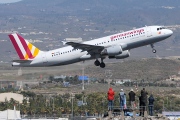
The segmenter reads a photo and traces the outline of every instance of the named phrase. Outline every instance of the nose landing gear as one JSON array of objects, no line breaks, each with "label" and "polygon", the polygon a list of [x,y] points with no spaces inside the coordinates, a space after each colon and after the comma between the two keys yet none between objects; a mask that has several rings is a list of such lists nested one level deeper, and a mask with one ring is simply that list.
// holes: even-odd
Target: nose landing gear
[{"label": "nose landing gear", "polygon": [[156,53],[156,50],[154,49],[151,51],[154,53]]},{"label": "nose landing gear", "polygon": [[155,48],[154,50],[154,45],[152,44],[151,43],[152,52],[155,53],[157,52]]}]

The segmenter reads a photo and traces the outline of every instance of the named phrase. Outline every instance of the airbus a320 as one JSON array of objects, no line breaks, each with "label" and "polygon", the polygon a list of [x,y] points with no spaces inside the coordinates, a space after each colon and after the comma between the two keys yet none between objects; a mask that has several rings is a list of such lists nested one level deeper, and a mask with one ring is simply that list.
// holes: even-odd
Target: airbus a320
[{"label": "airbus a320", "polygon": [[103,60],[108,57],[110,59],[122,59],[126,58],[130,56],[130,54],[129,50],[135,48],[147,45],[151,45],[153,54],[157,52],[156,51],[153,44],[160,41],[164,40],[172,35],[174,33],[171,30],[161,26],[146,26],[144,27],[120,33],[115,34],[100,38],[80,43],[72,42],[64,42],[67,46],[60,48],[48,51],[42,51],[26,40],[18,34],[16,33],[10,34],[9,37],[20,59],[16,60],[12,60],[12,66],[29,67],[37,67],[52,66],[56,66],[65,65],[88,60],[95,59],[95,63],[94,61],[95,66],[99,66],[102,68],[106,67],[105,66],[105,62],[104,64]]}]

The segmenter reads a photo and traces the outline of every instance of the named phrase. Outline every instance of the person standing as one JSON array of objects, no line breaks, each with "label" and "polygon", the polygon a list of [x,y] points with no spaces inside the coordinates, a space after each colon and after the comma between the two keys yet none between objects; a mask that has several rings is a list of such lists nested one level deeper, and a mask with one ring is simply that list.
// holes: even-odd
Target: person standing
[{"label": "person standing", "polygon": [[131,91],[129,93],[129,98],[130,104],[132,109],[134,109],[135,105],[135,95],[136,95],[133,90],[132,88]]},{"label": "person standing", "polygon": [[120,100],[120,109],[123,110],[126,106],[126,97],[124,92],[122,88],[119,94]]},{"label": "person standing", "polygon": [[113,110],[113,106],[114,94],[115,94],[114,90],[110,87],[107,94],[108,94],[108,110],[111,111]]},{"label": "person standing", "polygon": [[139,109],[140,113],[139,116],[142,116],[142,96],[139,96]]},{"label": "person standing", "polygon": [[147,94],[148,96],[147,90],[146,92],[144,87],[141,91],[141,99],[142,113],[143,117],[144,115],[144,111],[146,110],[147,100]]},{"label": "person standing", "polygon": [[152,116],[153,116],[154,103],[154,98],[152,94],[151,94],[149,98],[149,106],[148,104],[149,110],[149,115]]}]

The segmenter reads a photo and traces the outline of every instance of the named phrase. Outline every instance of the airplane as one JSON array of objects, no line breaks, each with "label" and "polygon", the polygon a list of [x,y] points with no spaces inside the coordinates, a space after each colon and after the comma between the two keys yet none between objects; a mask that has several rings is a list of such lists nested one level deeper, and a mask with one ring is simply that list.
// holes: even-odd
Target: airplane
[{"label": "airplane", "polygon": [[[130,56],[130,54],[129,50],[139,47],[147,45],[150,45],[153,53],[156,53],[156,49],[154,49],[154,43],[164,40],[172,35],[174,33],[171,30],[161,26],[144,26],[146,27],[139,28],[124,32],[115,34],[100,38],[80,43],[72,42],[62,42],[67,46],[60,48],[48,51],[42,51],[26,40],[18,34],[17,33],[13,33],[9,35],[9,37],[20,59],[16,60],[12,60],[12,66],[27,67],[34,67],[55,66],[66,65],[78,62],[83,61],[94,59],[95,59],[95,63],[94,61],[95,66],[99,66],[103,69],[105,67],[105,63],[102,61],[107,57],[110,59],[122,59],[126,58]],[[101,61],[97,60],[101,58]]]}]

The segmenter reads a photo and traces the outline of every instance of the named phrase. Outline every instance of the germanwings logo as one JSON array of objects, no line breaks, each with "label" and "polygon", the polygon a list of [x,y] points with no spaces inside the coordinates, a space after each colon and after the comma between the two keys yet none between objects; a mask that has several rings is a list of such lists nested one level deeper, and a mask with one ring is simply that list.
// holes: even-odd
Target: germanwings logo
[{"label": "germanwings logo", "polygon": [[18,55],[20,59],[26,60],[35,58],[38,54],[40,50],[27,41],[19,35],[17,34],[10,34],[9,37]]}]

